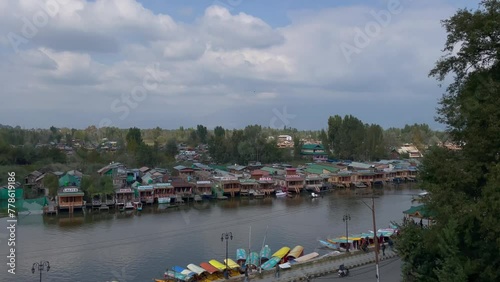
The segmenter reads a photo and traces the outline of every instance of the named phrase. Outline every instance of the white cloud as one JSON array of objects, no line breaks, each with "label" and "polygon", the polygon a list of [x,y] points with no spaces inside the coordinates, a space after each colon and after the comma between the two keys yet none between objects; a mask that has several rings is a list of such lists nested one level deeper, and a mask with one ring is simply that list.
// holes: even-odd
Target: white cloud
[{"label": "white cloud", "polygon": [[[152,12],[133,0],[68,0],[64,2],[44,26],[38,26],[34,35],[19,44],[19,53],[14,53],[6,36],[0,40],[0,57],[6,64],[0,65],[0,83],[5,84],[3,95],[10,95],[12,108],[0,114],[3,123],[46,127],[50,125],[80,127],[98,123],[101,118],[110,117],[114,125],[124,127],[141,121],[140,126],[156,126],[158,120],[165,120],[164,127],[177,127],[183,123],[229,124],[227,113],[233,113],[230,123],[243,125],[261,122],[265,125],[272,116],[272,108],[303,107],[293,126],[314,127],[325,126],[326,119],[319,121],[310,116],[344,113],[368,115],[371,122],[399,126],[378,112],[426,101],[433,109],[442,90],[426,75],[439,55],[446,36],[439,21],[450,16],[457,8],[439,1],[406,2],[402,13],[392,16],[389,24],[348,60],[340,48],[342,43],[353,44],[357,29],[363,30],[366,24],[373,21],[372,10],[379,11],[370,6],[350,6],[290,13],[290,25],[277,28],[260,18],[243,12],[235,13],[219,6],[210,6],[192,23],[177,22],[171,16]],[[24,18],[32,21],[33,15],[44,10],[34,1],[0,1],[0,34],[6,35],[11,32],[23,37]],[[158,64],[158,87],[149,90],[146,99],[130,110],[131,114],[123,120],[110,108],[113,101],[143,84],[150,64]],[[425,110],[409,106],[407,119],[398,117],[398,122],[432,122],[432,116]],[[60,119],[57,110],[70,108],[78,104],[71,117]],[[22,109],[30,109],[28,119]]]}]

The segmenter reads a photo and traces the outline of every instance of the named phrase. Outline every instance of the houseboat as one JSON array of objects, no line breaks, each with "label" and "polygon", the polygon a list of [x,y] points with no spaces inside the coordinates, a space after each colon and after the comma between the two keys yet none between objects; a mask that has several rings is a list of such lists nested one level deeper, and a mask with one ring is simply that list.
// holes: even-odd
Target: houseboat
[{"label": "houseboat", "polygon": [[149,185],[145,186],[138,186],[137,189],[139,193],[140,202],[147,204],[153,204],[154,202],[154,186],[152,185]]},{"label": "houseboat", "polygon": [[68,210],[69,213],[73,213],[75,209],[80,209],[80,210],[84,207],[85,203],[83,199],[84,193],[77,187],[68,186],[60,189],[57,194],[57,206],[59,210]]},{"label": "houseboat", "polygon": [[176,201],[180,201],[178,199],[180,198],[185,201],[189,201],[193,199],[194,197],[192,184],[183,180],[176,179],[175,181],[172,181],[172,186],[174,187],[174,191],[176,198]]},{"label": "houseboat", "polygon": [[233,197],[240,194],[240,184],[239,180],[235,177],[222,177],[220,182],[220,186],[222,189],[224,195],[229,195]]},{"label": "houseboat", "polygon": [[255,191],[258,186],[258,184],[256,180],[252,179],[240,179],[240,195],[243,196],[249,196],[251,191],[255,192]]},{"label": "houseboat", "polygon": [[168,204],[171,202],[171,198],[175,196],[174,188],[171,183],[155,183],[157,184],[153,184],[153,193],[155,201],[159,204]]},{"label": "houseboat", "polygon": [[130,188],[120,188],[115,190],[115,205],[119,207],[124,207],[128,203],[129,203],[128,207],[133,208],[132,202],[135,200],[135,193],[134,189]]},{"label": "houseboat", "polygon": [[212,182],[210,181],[197,181],[196,183],[196,187],[195,194],[196,194],[202,197],[202,199],[211,199],[212,197]]}]

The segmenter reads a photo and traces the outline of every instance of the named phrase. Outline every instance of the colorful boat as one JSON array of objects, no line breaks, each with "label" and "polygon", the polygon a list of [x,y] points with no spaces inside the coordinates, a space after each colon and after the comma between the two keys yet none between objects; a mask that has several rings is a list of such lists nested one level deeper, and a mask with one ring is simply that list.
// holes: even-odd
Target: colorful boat
[{"label": "colorful boat", "polygon": [[246,262],[245,266],[246,265],[251,268],[255,269],[261,264],[259,263],[260,259],[259,254],[256,252],[251,252],[247,258]]},{"label": "colorful boat", "polygon": [[227,262],[226,261],[225,259],[224,262],[225,264],[226,262],[228,267],[231,269],[239,269],[240,265],[239,265],[231,259],[229,258],[228,257]]},{"label": "colorful boat", "polygon": [[261,263],[263,263],[270,259],[271,257],[271,248],[267,245],[266,245],[261,249],[260,254]]},{"label": "colorful boat", "polygon": [[209,263],[210,264],[216,268],[220,271],[224,271],[226,268],[225,264],[222,263],[216,260],[210,260]]},{"label": "colorful boat", "polygon": [[310,260],[314,258],[319,256],[320,255],[316,252],[311,253],[307,254],[295,259],[291,259],[289,262],[292,264],[305,262]]},{"label": "colorful boat", "polygon": [[182,274],[171,270],[167,270],[165,273],[165,276],[168,277],[169,277],[183,281],[188,281],[191,279]]},{"label": "colorful boat", "polygon": [[236,258],[237,262],[240,266],[245,264],[247,257],[246,250],[241,248],[236,250]]},{"label": "colorful boat", "polygon": [[299,245],[297,246],[296,246],[290,251],[286,257],[286,261],[290,261],[289,260],[298,258],[303,255],[304,249],[304,247]]},{"label": "colorful boat", "polygon": [[204,269],[210,274],[214,274],[215,273],[220,272],[220,270],[207,262],[204,262],[200,263],[200,266]]},{"label": "colorful boat", "polygon": [[264,270],[270,270],[274,268],[281,260],[281,258],[277,257],[272,257],[272,258],[268,260],[268,261],[263,264],[262,264],[261,268]]},{"label": "colorful boat", "polygon": [[201,267],[194,264],[189,264],[188,266],[187,264],[187,269],[188,269],[193,272],[197,275],[199,276],[204,274],[208,272],[207,271]]},{"label": "colorful boat", "polygon": [[328,248],[335,250],[339,250],[340,247],[339,244],[336,244],[321,240],[318,240],[321,245]]},{"label": "colorful boat", "polygon": [[178,266],[175,266],[171,269],[175,272],[177,272],[182,274],[189,278],[190,278],[196,275],[196,273],[182,267]]},{"label": "colorful boat", "polygon": [[285,246],[286,247],[283,247],[277,251],[271,256],[273,257],[277,257],[281,259],[282,259],[290,252],[290,248]]}]

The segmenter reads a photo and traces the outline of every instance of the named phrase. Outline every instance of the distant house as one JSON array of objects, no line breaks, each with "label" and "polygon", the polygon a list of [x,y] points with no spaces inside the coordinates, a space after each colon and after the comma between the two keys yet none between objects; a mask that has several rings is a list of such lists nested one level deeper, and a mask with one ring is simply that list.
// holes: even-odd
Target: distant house
[{"label": "distant house", "polygon": [[301,149],[301,155],[304,157],[311,157],[315,161],[326,161],[328,157],[328,155],[324,148],[325,147],[321,144],[304,144]]},{"label": "distant house", "polygon": [[36,185],[36,179],[42,175],[44,174],[36,170],[32,172],[25,177],[25,185],[29,186],[33,186]]},{"label": "distant house", "polygon": [[423,156],[421,152],[413,145],[408,143],[406,143],[398,149],[397,148],[397,152],[399,155],[408,154],[409,159],[415,159],[422,158]]}]

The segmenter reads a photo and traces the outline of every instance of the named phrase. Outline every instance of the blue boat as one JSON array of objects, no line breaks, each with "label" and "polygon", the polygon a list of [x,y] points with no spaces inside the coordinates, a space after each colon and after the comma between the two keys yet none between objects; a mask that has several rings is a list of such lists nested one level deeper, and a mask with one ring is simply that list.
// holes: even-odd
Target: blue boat
[{"label": "blue boat", "polygon": [[322,240],[318,240],[321,245],[328,248],[335,250],[339,250],[339,248],[340,248],[338,244],[333,244],[329,242]]},{"label": "blue boat", "polygon": [[272,258],[268,260],[268,261],[263,264],[262,264],[261,268],[264,270],[270,270],[274,268],[281,260],[279,257],[272,257]]},{"label": "blue boat", "polygon": [[258,253],[256,252],[251,252],[248,257],[246,261],[246,265],[250,268],[256,269],[260,264],[259,263],[260,258]]},{"label": "blue boat", "polygon": [[261,249],[260,254],[261,263],[263,263],[267,261],[271,258],[271,250],[269,246],[267,245],[266,245]]},{"label": "blue boat", "polygon": [[186,276],[182,274],[171,270],[167,270],[165,273],[165,276],[168,277],[180,280],[181,281],[189,281],[189,278]]},{"label": "blue boat", "polygon": [[178,266],[176,266],[172,267],[172,269],[175,273],[179,273],[183,275],[187,278],[190,278],[197,274],[196,273],[182,267]]},{"label": "blue boat", "polygon": [[246,249],[241,249],[241,248],[236,250],[236,256],[237,264],[241,265],[240,266],[244,265],[247,259]]}]

